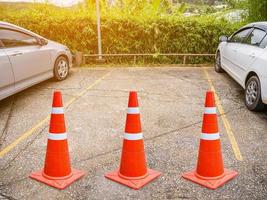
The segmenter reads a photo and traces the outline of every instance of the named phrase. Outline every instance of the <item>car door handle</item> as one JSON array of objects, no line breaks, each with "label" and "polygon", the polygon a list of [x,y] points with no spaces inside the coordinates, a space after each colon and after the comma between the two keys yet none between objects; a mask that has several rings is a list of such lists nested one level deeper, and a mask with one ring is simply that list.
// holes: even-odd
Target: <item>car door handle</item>
[{"label": "car door handle", "polygon": [[18,56],[24,54],[21,52],[15,52],[10,55],[12,56]]},{"label": "car door handle", "polygon": [[237,49],[233,49],[234,52],[237,52]]},{"label": "car door handle", "polygon": [[250,54],[249,57],[253,59],[255,58],[255,54],[253,53],[254,54]]}]

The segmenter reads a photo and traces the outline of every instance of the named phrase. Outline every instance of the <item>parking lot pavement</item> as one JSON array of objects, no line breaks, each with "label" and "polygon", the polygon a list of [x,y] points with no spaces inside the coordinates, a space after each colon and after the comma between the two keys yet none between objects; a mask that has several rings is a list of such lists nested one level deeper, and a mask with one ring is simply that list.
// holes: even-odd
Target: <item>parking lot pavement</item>
[{"label": "parking lot pavement", "polygon": [[[243,90],[228,75],[215,73],[212,68],[205,69],[209,76],[209,82],[203,68],[153,67],[155,68],[90,68],[74,69],[70,77],[62,82],[47,81],[30,88],[0,102],[0,141],[1,146],[0,155],[0,198],[17,199],[152,199],[266,199],[267,189],[266,176],[267,172],[266,159],[267,113],[252,113],[243,106]],[[194,168],[197,160],[198,147],[205,93],[211,87],[210,82],[213,84],[225,113],[223,115],[229,123],[235,140],[242,159],[237,157],[228,133],[229,128],[225,128],[222,115],[218,115],[224,161],[226,167],[238,171],[239,176],[217,190],[212,191],[190,182],[181,178],[182,173]],[[51,108],[52,94],[53,90],[61,90],[63,94],[63,100],[66,106],[65,113],[72,167],[85,170],[87,175],[62,191],[57,190],[28,178],[30,173],[43,167],[46,145],[46,139],[49,115]],[[149,167],[161,171],[162,175],[157,179],[138,191],[133,190],[104,178],[104,174],[119,166],[122,140],[124,129],[128,95],[129,90],[138,90],[141,113],[142,126],[145,139],[146,154]]]}]

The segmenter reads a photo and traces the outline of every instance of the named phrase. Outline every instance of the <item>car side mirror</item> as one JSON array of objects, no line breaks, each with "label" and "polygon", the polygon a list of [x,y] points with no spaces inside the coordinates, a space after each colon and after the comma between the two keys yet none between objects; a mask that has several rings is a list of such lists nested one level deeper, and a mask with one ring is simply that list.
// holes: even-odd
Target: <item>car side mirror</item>
[{"label": "car side mirror", "polygon": [[44,46],[48,44],[48,41],[46,39],[42,38],[37,38],[38,43],[40,46]]},{"label": "car side mirror", "polygon": [[219,38],[220,42],[228,42],[228,37],[224,35],[223,35]]}]

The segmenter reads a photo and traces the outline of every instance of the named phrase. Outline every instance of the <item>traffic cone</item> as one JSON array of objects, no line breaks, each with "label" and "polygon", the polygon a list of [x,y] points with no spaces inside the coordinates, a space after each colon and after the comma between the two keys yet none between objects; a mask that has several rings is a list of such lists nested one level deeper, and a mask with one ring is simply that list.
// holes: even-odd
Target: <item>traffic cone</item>
[{"label": "traffic cone", "polygon": [[36,172],[31,173],[30,177],[36,180],[44,183],[58,189],[64,189],[73,182],[85,175],[85,173],[79,170],[71,169],[69,155],[67,136],[64,117],[64,113],[62,101],[61,92],[57,91],[54,93],[52,109],[51,113],[50,126],[48,137],[45,165],[43,169]]},{"label": "traffic cone", "polygon": [[142,128],[141,130],[140,114],[138,105],[137,92],[130,92],[129,97],[128,110],[127,114],[125,131],[124,135],[123,146],[121,157],[121,161],[120,168],[113,172],[105,174],[105,177],[121,184],[125,185],[129,187],[137,190],[139,189],[159,176],[161,173],[157,171],[147,168],[145,153],[144,146]]},{"label": "traffic cone", "polygon": [[205,110],[203,117],[202,134],[201,132],[200,141],[199,152],[197,166],[196,170],[188,172],[183,174],[182,177],[196,183],[206,187],[210,189],[215,189],[221,186],[230,180],[237,176],[237,172],[230,170],[224,168],[221,150],[220,137],[218,130],[217,117],[214,97],[214,93],[211,91],[207,91],[206,95]]}]

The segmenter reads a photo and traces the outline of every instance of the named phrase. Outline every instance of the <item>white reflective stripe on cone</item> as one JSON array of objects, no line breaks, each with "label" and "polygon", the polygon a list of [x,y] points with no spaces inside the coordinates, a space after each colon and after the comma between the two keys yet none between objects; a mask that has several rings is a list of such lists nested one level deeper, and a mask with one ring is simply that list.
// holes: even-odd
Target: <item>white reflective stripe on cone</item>
[{"label": "white reflective stripe on cone", "polygon": [[217,112],[216,111],[216,107],[205,107],[205,109],[204,113],[207,114],[216,114]]},{"label": "white reflective stripe on cone", "polygon": [[124,139],[129,140],[138,140],[143,139],[143,133],[139,133],[137,134],[133,133],[133,134],[124,133]]},{"label": "white reflective stripe on cone", "polygon": [[140,112],[139,107],[129,107],[127,111],[128,114],[139,114]]},{"label": "white reflective stripe on cone", "polygon": [[218,133],[209,133],[211,134],[207,133],[201,133],[200,138],[204,140],[215,140],[220,139],[220,134]]},{"label": "white reflective stripe on cone", "polygon": [[53,133],[48,133],[48,139],[53,140],[63,140],[67,139],[67,133],[55,133],[57,134]]},{"label": "white reflective stripe on cone", "polygon": [[62,107],[52,107],[51,114],[64,114],[64,108]]}]

